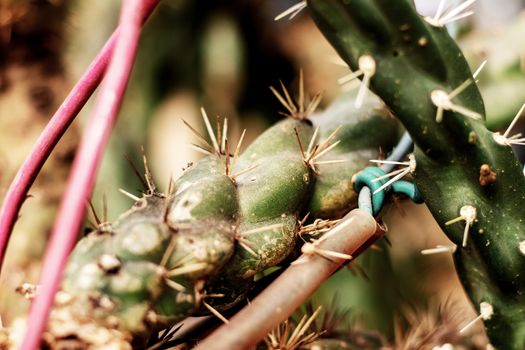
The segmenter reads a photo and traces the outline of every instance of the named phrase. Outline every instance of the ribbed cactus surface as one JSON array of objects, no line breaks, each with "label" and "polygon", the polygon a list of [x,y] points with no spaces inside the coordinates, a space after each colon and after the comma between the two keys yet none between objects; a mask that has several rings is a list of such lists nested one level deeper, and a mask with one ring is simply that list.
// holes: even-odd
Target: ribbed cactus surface
[{"label": "ribbed cactus surface", "polygon": [[[290,100],[284,105],[292,110],[291,116],[268,129],[240,154],[239,147],[230,146],[225,129],[218,138],[210,131],[211,142],[203,146],[210,154],[186,170],[166,194],[158,193],[153,186],[131,208],[112,224],[104,224],[80,240],[70,259],[60,294],[51,318],[46,336],[47,343],[57,347],[72,339],[95,348],[118,344],[122,349],[140,343],[153,331],[173,324],[195,313],[224,311],[242,301],[253,286],[256,275],[279,264],[295,250],[302,225],[319,218],[336,219],[356,206],[356,196],[351,186],[352,176],[378,155],[380,148],[387,149],[397,140],[399,134],[396,122],[376,97],[370,95],[365,102],[366,108],[356,110],[351,101],[339,100],[323,112],[312,115],[313,108],[296,107]],[[362,135],[363,128],[373,129],[379,137],[370,139]],[[65,330],[61,325],[66,321],[77,326]],[[91,337],[95,330],[105,336]],[[302,218],[309,212],[308,222],[304,223]]]},{"label": "ribbed cactus surface", "polygon": [[433,215],[450,239],[459,246],[455,254],[456,265],[461,279],[476,308],[487,304],[493,307],[493,314],[483,317],[493,346],[503,349],[523,349],[525,345],[525,258],[523,251],[525,236],[525,221],[522,207],[525,200],[525,179],[518,163],[506,140],[488,130],[484,124],[484,106],[475,79],[462,54],[444,26],[448,19],[446,15],[424,18],[417,13],[411,0],[308,0],[308,7],[320,29],[352,69],[361,72],[370,82],[371,89],[381,97],[403,124],[415,142],[415,167],[411,172]]}]

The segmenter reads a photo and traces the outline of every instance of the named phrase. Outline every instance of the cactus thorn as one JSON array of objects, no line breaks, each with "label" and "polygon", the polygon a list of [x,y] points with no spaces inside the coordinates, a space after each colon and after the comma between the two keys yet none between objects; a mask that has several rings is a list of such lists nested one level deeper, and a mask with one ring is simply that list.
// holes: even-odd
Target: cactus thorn
[{"label": "cactus thorn", "polygon": [[459,332],[461,335],[474,325],[477,321],[482,320],[488,320],[493,316],[494,312],[493,306],[487,302],[481,302],[480,305],[480,315],[479,315],[462,328]]},{"label": "cactus thorn", "polygon": [[322,334],[314,331],[306,335],[305,334],[310,328],[311,325],[321,310],[321,306],[319,306],[311,316],[307,318],[305,314],[292,332],[291,331],[291,324],[288,319],[278,325],[278,327],[270,332],[264,339],[269,349],[281,349],[294,350],[301,349],[316,340],[320,335]]},{"label": "cactus thorn", "polygon": [[172,269],[167,271],[166,274],[167,277],[172,277],[189,274],[192,273],[204,270],[208,267],[208,264],[204,262],[199,262],[201,263],[196,263]]},{"label": "cactus thorn", "polygon": [[299,97],[297,105],[296,104],[291,97],[288,91],[282,82],[283,81],[279,81],[283,92],[283,96],[272,86],[270,86],[270,89],[274,95],[285,108],[289,112],[279,112],[279,114],[289,117],[296,120],[303,120],[305,119],[316,110],[320,102],[321,102],[322,96],[320,92],[316,93],[309,103],[307,104],[305,99],[304,88],[304,82],[302,70],[300,71],[299,90]]},{"label": "cactus thorn", "polygon": [[448,24],[453,22],[470,16],[474,13],[472,10],[464,11],[477,0],[468,0],[456,7],[445,12],[445,6],[446,0],[441,0],[438,6],[438,8],[434,17],[429,17],[431,16],[424,17],[425,21],[432,25],[436,27],[442,27]]},{"label": "cactus thorn", "polygon": [[239,237],[245,237],[250,235],[267,231],[272,230],[279,229],[283,227],[283,223],[279,223],[277,224],[267,225],[265,226],[241,232],[240,232],[236,235]]},{"label": "cactus thorn", "polygon": [[[234,152],[231,164],[232,173],[234,169],[239,156],[239,153],[246,133],[246,129],[244,129],[238,142]],[[233,179],[235,179],[235,176],[232,176]]]},{"label": "cactus thorn", "polygon": [[204,108],[202,106],[201,108],[201,112],[203,120],[209,136],[212,142],[213,147],[212,148],[220,157],[220,150],[215,133],[214,133],[210,122],[206,112]]},{"label": "cactus thorn", "polygon": [[[255,166],[252,167],[234,174],[235,167],[246,132],[246,129],[244,129],[232,155],[230,153],[230,143],[227,136],[228,132],[228,119],[224,118],[221,128],[219,119],[217,119],[217,136],[212,132],[211,125],[204,109],[201,109],[206,126],[211,139],[215,146],[211,146],[202,135],[187,122],[183,121],[200,140],[205,143],[205,147],[195,144],[191,144],[196,150],[207,155],[216,154],[219,159],[223,160],[224,164],[225,174],[227,176],[234,182],[236,177],[248,171],[252,170]],[[220,144],[216,141],[219,140]]]},{"label": "cactus thorn", "polygon": [[332,228],[341,220],[328,220],[316,219],[312,224],[308,225],[304,225],[305,220],[304,219],[299,222],[300,228],[298,234],[301,236],[308,234],[309,235],[317,235],[328,232]]},{"label": "cactus thorn", "polygon": [[353,258],[351,255],[329,250],[318,248],[317,246],[321,240],[314,240],[313,243],[307,242],[301,247],[301,252],[304,254],[300,258],[293,262],[292,261],[292,265],[295,265],[303,263],[307,261],[308,257],[315,255],[318,255],[328,260],[333,261],[333,258],[340,259],[348,260],[352,260]]},{"label": "cactus thorn", "polygon": [[477,78],[487,61],[485,60],[480,65],[473,74],[472,78],[466,80],[451,92],[449,93],[440,89],[433,90],[430,97],[433,104],[437,107],[436,118],[436,123],[441,123],[443,118],[444,111],[449,110],[463,115],[469,118],[477,120],[481,120],[482,116],[478,113],[472,111],[462,106],[457,105],[452,102],[453,99],[464,91],[468,86],[474,82],[477,82]]},{"label": "cactus thorn", "polygon": [[243,174],[247,173],[253,170],[259,166],[259,164],[255,164],[253,165],[230,176],[231,179],[234,180],[239,176]]},{"label": "cactus thorn", "polygon": [[302,218],[304,219],[298,220],[298,223],[299,227],[302,227],[305,223],[309,217],[310,216],[310,212],[309,212]]},{"label": "cactus thorn", "polygon": [[170,201],[175,190],[175,187],[172,175],[170,174],[166,196],[165,194],[164,198],[163,213],[164,211],[163,217],[163,221],[167,223],[167,218],[169,213],[170,203]]},{"label": "cactus thorn", "polygon": [[224,324],[228,324],[229,322],[229,320],[225,317],[218,311],[210,305],[204,301],[203,300],[203,305],[215,316],[223,322]]},{"label": "cactus thorn", "polygon": [[380,161],[382,160],[371,160],[371,162],[376,163],[390,164],[405,165],[405,167],[398,170],[393,171],[384,175],[374,179],[373,182],[378,181],[388,177],[392,177],[392,178],[372,193],[375,194],[383,190],[399,179],[410,173],[413,173],[416,169],[416,161],[414,155],[410,153],[408,162]]},{"label": "cactus thorn", "polygon": [[478,67],[474,73],[473,72],[473,77],[477,84],[477,78],[485,66],[487,62],[487,60],[484,60]]},{"label": "cactus thorn", "polygon": [[152,173],[148,165],[147,159],[144,148],[145,147],[141,146],[141,150],[144,169],[145,174],[145,178],[148,190],[148,194],[152,194],[156,193],[157,190],[155,185],[153,179]]},{"label": "cactus thorn", "polygon": [[170,241],[166,250],[163,255],[159,264],[160,267],[164,268],[166,267],[169,260],[169,259],[173,253],[176,246],[176,242],[175,235],[172,235]]},{"label": "cactus thorn", "polygon": [[144,178],[140,171],[139,171],[137,167],[131,158],[127,155],[126,154],[125,158],[131,167],[134,173],[145,188],[147,188],[147,183]]},{"label": "cactus thorn", "polygon": [[252,244],[245,238],[240,236],[236,236],[235,238],[238,242],[239,245],[243,248],[249,253],[253,256],[257,258],[258,256],[258,255],[250,245]]},{"label": "cactus thorn", "polygon": [[454,253],[457,249],[457,245],[447,246],[442,245],[438,245],[434,248],[431,248],[422,250],[421,253],[423,255],[429,255],[443,253]]},{"label": "cactus thorn", "polygon": [[336,134],[340,130],[341,126],[338,126],[322,143],[315,143],[318,135],[319,127],[316,128],[310,140],[308,147],[306,151],[305,150],[300,139],[299,134],[296,128],[294,128],[294,132],[299,145],[304,164],[308,167],[312,169],[316,174],[318,173],[316,165],[323,164],[332,164],[346,162],[346,160],[339,160],[319,161],[316,160],[321,157],[337,146],[340,142],[340,140],[333,143],[331,143]]},{"label": "cactus thorn", "polygon": [[129,198],[135,201],[136,202],[140,200],[140,198],[121,188],[117,189],[123,194]]},{"label": "cactus thorn", "polygon": [[363,77],[361,82],[357,96],[355,102],[355,107],[359,109],[361,107],[365,97],[370,84],[370,79],[375,75],[377,63],[371,55],[364,55],[359,57],[358,62],[358,70],[338,79],[338,83],[342,85],[346,85],[350,83],[361,76]]},{"label": "cactus thorn", "polygon": [[471,84],[473,80],[468,79],[457,88],[450,93],[440,89],[433,90],[430,97],[433,104],[437,107],[436,118],[436,123],[441,123],[443,119],[444,112],[449,110],[463,115],[466,117],[476,120],[481,120],[482,116],[478,113],[470,110],[463,106],[457,105],[452,102],[452,99],[461,93],[467,86]]},{"label": "cactus thorn", "polygon": [[307,3],[306,0],[303,0],[282,12],[274,18],[274,21],[278,21],[285,17],[290,17],[287,19],[291,20],[292,19],[300,13],[303,9],[307,7]]},{"label": "cactus thorn", "polygon": [[183,119],[182,121],[190,130],[195,135],[206,145],[208,149],[205,147],[200,146],[195,144],[190,144],[193,146],[200,152],[204,152],[208,155],[213,153],[213,148],[202,134],[194,128],[187,122]]},{"label": "cactus thorn", "polygon": [[167,277],[165,277],[164,280],[165,284],[170,288],[181,293],[186,291],[186,288],[182,285],[172,280]]},{"label": "cactus thorn", "polygon": [[102,198],[103,208],[103,212],[102,221],[97,214],[95,209],[91,202],[92,201],[88,201],[88,206],[93,217],[95,221],[96,225],[93,225],[93,223],[91,223],[98,232],[102,233],[107,232],[111,232],[111,225],[107,220],[107,203],[105,198],[104,194]]},{"label": "cactus thorn", "polygon": [[467,243],[469,230],[471,226],[476,219],[477,213],[477,209],[470,205],[466,205],[460,208],[460,216],[445,223],[447,226],[463,220],[466,222],[464,232],[462,244],[463,247],[466,247]]},{"label": "cactus thorn", "polygon": [[204,156],[213,155],[213,152],[209,150],[206,149],[206,148],[196,144],[192,143],[190,143],[190,146],[196,151],[200,153],[206,155]]},{"label": "cactus thorn", "polygon": [[503,135],[502,136],[499,132],[493,133],[493,137],[495,141],[499,144],[504,146],[519,145],[525,145],[525,138],[521,138],[522,134],[520,133],[516,134],[512,136],[508,136],[510,132],[515,125],[525,109],[525,103],[524,103]]},{"label": "cactus thorn", "polygon": [[89,199],[87,202],[91,213],[95,221],[96,225],[96,227],[98,227],[102,225],[102,222],[98,216],[94,207],[91,201]]}]

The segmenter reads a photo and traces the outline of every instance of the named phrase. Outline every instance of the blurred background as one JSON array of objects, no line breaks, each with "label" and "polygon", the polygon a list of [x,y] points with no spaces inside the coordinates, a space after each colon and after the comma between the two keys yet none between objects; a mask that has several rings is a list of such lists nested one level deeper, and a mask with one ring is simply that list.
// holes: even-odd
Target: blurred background
[{"label": "blurred background", "polygon": [[[306,9],[292,20],[273,21],[275,16],[295,4],[298,0],[165,0],[145,26],[132,79],[98,177],[98,181],[92,201],[98,212],[102,214],[102,197],[108,198],[107,220],[113,220],[132,204],[118,189],[138,194],[141,187],[125,157],[130,158],[141,168],[141,148],[143,144],[156,184],[164,190],[171,176],[177,178],[188,164],[200,158],[189,145],[194,137],[183,124],[183,119],[202,131],[199,107],[204,106],[209,115],[227,117],[234,140],[247,128],[247,142],[279,118],[280,105],[267,88],[281,81],[294,92],[300,68],[304,71],[306,88],[310,95],[323,91],[323,107],[343,92],[336,79],[348,73],[348,69],[335,63],[338,57],[313,24]],[[19,166],[48,120],[114,29],[118,19],[120,2],[104,0],[0,0],[0,203]],[[379,332],[389,339],[404,342],[414,316],[439,320],[440,310],[457,314],[461,323],[475,315],[459,284],[449,254],[422,256],[420,250],[448,242],[424,206],[395,201],[384,213],[383,218],[389,229],[388,240],[366,253],[350,269],[341,270],[313,296],[314,303],[327,305],[338,294],[336,308],[348,308],[356,327]],[[475,15],[450,26],[449,31],[457,38],[473,70],[484,60],[489,60],[478,82],[486,102],[488,128],[498,130],[507,126],[525,100],[525,19],[523,0],[479,0],[474,4]],[[42,254],[83,126],[91,108],[88,104],[59,145],[30,192],[9,247],[7,262],[0,284],[0,315],[4,324],[25,313],[29,304],[14,289],[25,282],[36,283]],[[416,5],[421,14],[433,15],[439,0],[419,0]],[[482,346],[485,339],[480,335],[477,345]]]}]

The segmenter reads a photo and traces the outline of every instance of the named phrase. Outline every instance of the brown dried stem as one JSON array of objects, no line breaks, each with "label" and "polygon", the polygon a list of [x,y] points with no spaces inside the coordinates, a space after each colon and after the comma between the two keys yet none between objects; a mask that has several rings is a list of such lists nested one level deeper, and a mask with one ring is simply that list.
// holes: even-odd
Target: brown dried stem
[{"label": "brown dried stem", "polygon": [[[313,255],[306,257],[304,255],[300,258],[306,262],[291,266],[247,306],[233,317],[228,324],[222,326],[213,333],[195,348],[199,350],[226,349],[234,350],[249,349],[255,345],[280,323],[286,319],[331,275],[347,261],[335,258],[329,260],[318,255]],[[362,246],[370,243],[375,238],[379,238],[382,233],[373,217],[363,210],[355,209],[348,214],[334,229],[327,233],[328,237],[318,244],[319,249],[334,251],[355,256]]]}]

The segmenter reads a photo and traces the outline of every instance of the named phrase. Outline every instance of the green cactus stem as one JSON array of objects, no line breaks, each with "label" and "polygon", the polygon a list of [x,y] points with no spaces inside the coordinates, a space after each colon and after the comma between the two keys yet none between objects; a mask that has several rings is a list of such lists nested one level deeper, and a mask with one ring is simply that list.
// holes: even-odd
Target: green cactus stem
[{"label": "green cactus stem", "polygon": [[[419,17],[411,0],[351,0],[308,0],[308,7],[320,29],[352,69],[368,72],[371,89],[381,97],[409,131],[416,145],[414,153],[417,165],[412,174],[434,217],[453,242],[462,247],[455,254],[457,269],[465,288],[476,306],[485,301],[493,306],[495,312],[485,323],[492,345],[502,349],[524,349],[525,343],[525,256],[518,248],[525,239],[525,224],[522,207],[525,200],[525,179],[510,147],[496,138],[483,124],[484,106],[472,74],[460,50],[438,20]],[[495,174],[490,181],[480,181],[480,170],[488,165]],[[474,207],[474,214],[468,218],[459,212],[466,206]],[[461,223],[446,225],[450,220],[461,216]]]},{"label": "green cactus stem", "polygon": [[[254,286],[256,277],[279,264],[294,252],[300,233],[314,234],[318,227],[305,222],[305,213],[314,208],[308,218],[313,222],[323,217],[334,219],[357,205],[351,185],[352,176],[366,165],[370,157],[377,157],[380,147],[389,148],[398,136],[397,124],[377,98],[370,95],[363,101],[369,112],[358,111],[350,104],[340,101],[319,116],[317,127],[307,117],[313,113],[320,100],[317,95],[308,106],[304,104],[304,91],[296,106],[285,89],[284,96],[274,91],[288,111],[289,117],[268,129],[240,154],[243,135],[231,153],[226,122],[216,136],[204,111],[203,116],[210,140],[195,131],[202,144],[199,148],[208,155],[192,166],[171,185],[167,194],[157,193],[150,172],[146,171],[147,192],[113,224],[103,223],[79,242],[70,258],[61,293],[66,301],[57,302],[49,323],[46,342],[53,349],[74,338],[81,345],[96,348],[112,344],[140,346],[151,332],[171,325],[193,314],[212,313],[220,317],[220,313],[238,304]],[[361,135],[363,127],[374,129],[379,138],[372,141]],[[71,328],[65,333],[59,325],[65,322],[76,325],[78,332]],[[88,336],[90,329],[105,333],[103,338]],[[336,161],[343,160],[347,169],[329,167],[340,165]],[[326,228],[336,223],[328,220]],[[349,193],[337,193],[347,188]]]}]

